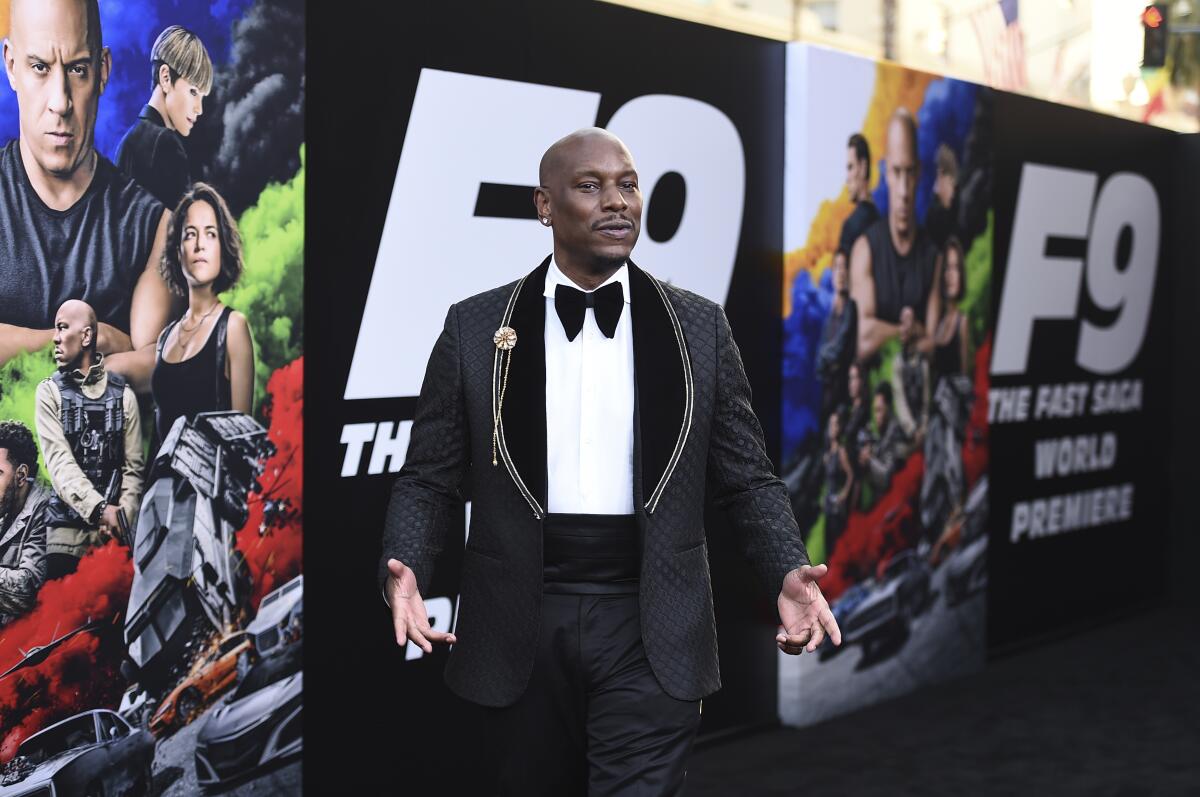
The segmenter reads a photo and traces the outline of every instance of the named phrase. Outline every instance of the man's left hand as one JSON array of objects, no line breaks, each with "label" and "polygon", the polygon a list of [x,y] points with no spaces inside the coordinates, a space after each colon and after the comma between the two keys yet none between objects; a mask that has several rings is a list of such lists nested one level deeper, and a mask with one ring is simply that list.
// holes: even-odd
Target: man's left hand
[{"label": "man's left hand", "polygon": [[776,638],[779,649],[791,655],[815,651],[823,641],[827,633],[835,645],[841,645],[841,632],[817,583],[829,571],[825,563],[816,566],[806,565],[789,572],[785,577],[777,602],[782,627]]}]

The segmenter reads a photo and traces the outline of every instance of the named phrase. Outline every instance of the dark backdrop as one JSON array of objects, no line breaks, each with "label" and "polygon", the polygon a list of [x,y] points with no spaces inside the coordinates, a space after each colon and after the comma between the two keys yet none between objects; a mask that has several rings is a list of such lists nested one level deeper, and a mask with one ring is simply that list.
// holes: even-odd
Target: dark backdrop
[{"label": "dark backdrop", "polygon": [[[462,785],[480,779],[488,764],[477,711],[452,697],[440,682],[445,653],[407,662],[393,641],[389,617],[374,582],[383,514],[392,475],[339,477],[345,447],[339,441],[343,424],[413,417],[413,398],[347,401],[342,398],[420,71],[423,67],[601,92],[598,126],[631,98],[652,94],[691,96],[721,109],[738,129],[745,155],[746,183],[741,232],[727,309],[746,364],[773,456],[777,458],[781,285],[784,49],[780,44],[594,2],[527,1],[498,4],[407,4],[388,9],[393,19],[380,19],[380,5],[355,15],[343,4],[310,7],[308,81],[316,113],[309,115],[307,292],[306,555],[307,676],[306,787],[324,793],[335,785],[378,783]],[[725,689],[705,703],[702,734],[774,720],[777,706],[773,608],[713,517],[709,534]],[[440,560],[431,595],[455,595],[460,550]],[[497,286],[527,272],[535,263],[499,265]],[[395,356],[427,358],[398,344]]]},{"label": "dark backdrop", "polygon": [[[1161,236],[1152,310],[1144,341],[1136,359],[1118,375],[1093,374],[1075,364],[1081,318],[1103,327],[1115,323],[1116,313],[1100,310],[1091,299],[1085,275],[1075,318],[1035,322],[1026,370],[1023,374],[992,375],[992,387],[1051,384],[1141,378],[1144,384],[1142,412],[991,426],[991,479],[988,640],[991,653],[1158,600],[1166,596],[1170,480],[1172,368],[1171,312],[1172,176],[1186,174],[1176,160],[1176,135],[1169,131],[1013,94],[996,93],[995,235],[993,301],[997,308],[1003,294],[1016,200],[1024,163],[1033,163],[1097,173],[1097,196],[1110,176],[1126,170],[1147,177],[1157,192],[1161,210]],[[1135,483],[1133,520],[1015,543],[1008,540],[1014,502],[1120,483]],[[1115,469],[1043,480],[1034,480],[1034,441],[1039,439],[1115,431],[1119,439]],[[1047,255],[1086,259],[1087,239],[1051,238],[1046,245]]]}]

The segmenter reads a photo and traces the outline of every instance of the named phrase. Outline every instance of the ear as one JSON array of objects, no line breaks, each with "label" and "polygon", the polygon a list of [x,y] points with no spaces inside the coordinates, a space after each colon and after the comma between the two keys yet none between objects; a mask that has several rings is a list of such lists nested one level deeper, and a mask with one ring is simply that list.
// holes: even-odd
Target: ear
[{"label": "ear", "polygon": [[170,76],[170,68],[165,64],[160,64],[158,75],[158,87],[162,90],[165,95],[172,87]]},{"label": "ear", "polygon": [[104,92],[111,73],[112,63],[112,57],[110,48],[103,46],[100,57],[100,85],[99,87],[101,96]]},{"label": "ear", "polygon": [[29,469],[26,464],[22,464],[17,467],[15,472],[19,482],[23,482],[27,480],[29,475]]},{"label": "ear", "polygon": [[15,62],[15,57],[13,45],[7,36],[3,41],[3,60],[8,81],[11,89],[16,93],[16,80],[14,72]]},{"label": "ear", "polygon": [[551,218],[550,197],[548,191],[545,187],[539,186],[534,189],[534,202],[539,220]]},{"label": "ear", "polygon": [[81,336],[81,343],[84,349],[91,347],[94,337],[94,332],[92,326],[85,326],[82,331]]}]

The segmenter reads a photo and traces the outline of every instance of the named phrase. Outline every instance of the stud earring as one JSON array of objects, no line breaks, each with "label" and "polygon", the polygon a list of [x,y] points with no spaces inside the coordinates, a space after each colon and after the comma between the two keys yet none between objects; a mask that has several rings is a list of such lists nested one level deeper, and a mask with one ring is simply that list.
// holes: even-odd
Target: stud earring
[{"label": "stud earring", "polygon": [[542,216],[541,221],[544,226],[548,226],[550,225],[550,221],[549,217],[543,217]]}]

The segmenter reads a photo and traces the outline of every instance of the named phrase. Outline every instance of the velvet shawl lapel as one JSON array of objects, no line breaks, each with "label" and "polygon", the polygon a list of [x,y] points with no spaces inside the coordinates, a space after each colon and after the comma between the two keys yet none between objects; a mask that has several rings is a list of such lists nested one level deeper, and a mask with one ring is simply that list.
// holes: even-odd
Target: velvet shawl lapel
[{"label": "velvet shawl lapel", "polygon": [[[691,425],[693,401],[692,373],[682,328],[664,287],[630,261],[629,268],[635,379],[635,456],[640,462],[640,484],[635,481],[635,496],[640,497],[647,512],[653,513],[681,454]],[[506,370],[505,356],[497,349],[493,370],[493,410],[499,407],[497,455],[537,518],[544,516],[547,497],[547,448],[545,327],[546,319],[544,284],[550,260],[549,256],[534,271],[517,283],[500,324],[514,329],[518,338]]]}]

